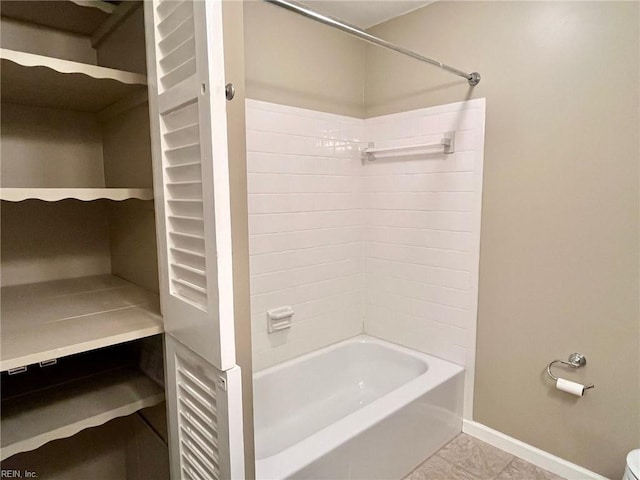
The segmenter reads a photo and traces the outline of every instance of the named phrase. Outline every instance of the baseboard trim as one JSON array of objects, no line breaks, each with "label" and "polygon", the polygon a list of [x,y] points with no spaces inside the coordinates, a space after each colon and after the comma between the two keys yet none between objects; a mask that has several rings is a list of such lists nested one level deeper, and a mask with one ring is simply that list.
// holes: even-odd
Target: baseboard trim
[{"label": "baseboard trim", "polygon": [[463,420],[463,432],[520,458],[539,467],[569,480],[610,480],[605,477],[554,455],[525,443],[484,425],[470,420]]}]

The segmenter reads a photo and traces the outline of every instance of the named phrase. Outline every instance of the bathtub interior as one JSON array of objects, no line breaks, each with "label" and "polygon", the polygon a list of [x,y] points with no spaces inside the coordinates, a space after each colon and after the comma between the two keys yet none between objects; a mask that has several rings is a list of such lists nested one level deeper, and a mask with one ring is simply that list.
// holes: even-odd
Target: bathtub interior
[{"label": "bathtub interior", "polygon": [[254,375],[254,415],[256,456],[258,460],[272,456],[298,443],[311,435],[424,375],[429,369],[428,363],[420,355],[415,356],[384,346],[373,341],[365,336],[358,336],[356,340],[348,341],[292,361],[265,370]]},{"label": "bathtub interior", "polygon": [[261,371],[254,376],[254,408],[257,476],[262,479],[339,479],[362,480],[402,478],[423,460],[461,432],[465,369],[459,365],[366,335],[360,335],[331,346]]}]

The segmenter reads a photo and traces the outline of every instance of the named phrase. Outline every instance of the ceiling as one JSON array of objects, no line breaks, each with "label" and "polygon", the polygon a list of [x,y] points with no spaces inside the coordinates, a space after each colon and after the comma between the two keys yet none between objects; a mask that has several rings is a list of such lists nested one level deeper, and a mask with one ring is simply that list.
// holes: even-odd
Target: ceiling
[{"label": "ceiling", "polygon": [[314,10],[324,14],[339,18],[351,24],[364,29],[424,6],[434,2],[436,0],[303,0],[303,3]]}]

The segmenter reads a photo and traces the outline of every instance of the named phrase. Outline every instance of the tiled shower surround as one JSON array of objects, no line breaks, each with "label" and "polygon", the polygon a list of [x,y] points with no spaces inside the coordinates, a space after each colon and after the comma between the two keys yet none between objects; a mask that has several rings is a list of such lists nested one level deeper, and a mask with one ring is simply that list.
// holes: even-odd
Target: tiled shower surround
[{"label": "tiled shower surround", "polygon": [[[259,370],[362,332],[410,347],[472,368],[475,341],[485,105],[482,99],[363,120],[247,99],[247,128],[250,259],[254,370]],[[395,156],[362,163],[360,151],[373,141],[376,148],[431,143],[449,132],[455,132],[455,154],[444,154],[439,147],[418,154]],[[295,311],[291,330],[267,334],[266,310],[290,304]]]}]

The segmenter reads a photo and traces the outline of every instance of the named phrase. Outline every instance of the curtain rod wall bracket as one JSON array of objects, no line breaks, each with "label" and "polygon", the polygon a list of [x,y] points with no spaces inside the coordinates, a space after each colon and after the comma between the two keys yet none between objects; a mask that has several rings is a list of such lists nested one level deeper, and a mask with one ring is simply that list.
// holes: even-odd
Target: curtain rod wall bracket
[{"label": "curtain rod wall bracket", "polygon": [[481,79],[481,77],[479,73],[477,72],[473,72],[469,75],[469,79],[468,79],[470,87],[471,86],[475,86],[479,84]]},{"label": "curtain rod wall bracket", "polygon": [[468,80],[470,86],[475,86],[479,83],[481,78],[479,72],[467,73],[460,70],[387,41],[374,36],[353,25],[344,22],[336,18],[316,12],[308,7],[293,0],[263,0],[303,16],[337,29],[375,45],[392,50],[420,61],[427,63],[464,78]]}]

